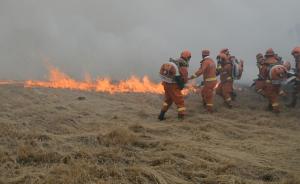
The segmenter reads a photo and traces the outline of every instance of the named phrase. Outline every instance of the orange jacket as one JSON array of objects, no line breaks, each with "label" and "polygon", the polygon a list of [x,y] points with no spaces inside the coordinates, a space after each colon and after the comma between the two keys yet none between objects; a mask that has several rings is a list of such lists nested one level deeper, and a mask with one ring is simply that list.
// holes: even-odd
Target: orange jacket
[{"label": "orange jacket", "polygon": [[279,62],[278,61],[275,56],[273,57],[271,57],[267,58],[261,68],[261,75],[264,80],[269,80],[270,78],[269,74],[270,66],[275,64]]},{"label": "orange jacket", "polygon": [[201,61],[201,65],[199,69],[199,70],[194,74],[198,77],[203,74],[203,77],[204,81],[215,81],[216,79],[216,65],[215,63],[211,58],[207,57],[205,58]]},{"label": "orange jacket", "polygon": [[227,61],[227,62],[222,64],[222,67],[220,71],[220,79],[222,83],[223,83],[227,81],[232,81],[232,65],[231,63]]},{"label": "orange jacket", "polygon": [[260,71],[260,75],[263,80],[267,80],[269,77],[269,65],[265,64],[263,66],[262,64]]},{"label": "orange jacket", "polygon": [[278,61],[276,57],[274,56],[272,57],[270,57],[265,60],[264,64],[270,65],[274,65],[274,64],[278,63]]},{"label": "orange jacket", "polygon": [[264,73],[264,65],[259,65],[258,70],[259,68],[259,72],[258,76],[260,80],[265,80],[264,76],[265,78],[263,71]]},{"label": "orange jacket", "polygon": [[179,72],[184,83],[187,83],[188,81],[188,67],[184,66],[180,66],[182,67],[179,67]]}]

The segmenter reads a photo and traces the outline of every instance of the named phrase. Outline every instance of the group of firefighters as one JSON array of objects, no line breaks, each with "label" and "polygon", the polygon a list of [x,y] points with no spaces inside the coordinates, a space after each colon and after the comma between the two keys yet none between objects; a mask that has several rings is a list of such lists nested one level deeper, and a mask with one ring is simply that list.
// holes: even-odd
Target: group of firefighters
[{"label": "group of firefighters", "polygon": [[[243,71],[243,61],[236,58],[230,54],[229,49],[222,49],[217,57],[217,64],[210,56],[210,50],[202,50],[202,59],[200,63],[200,68],[192,75],[188,77],[188,72],[189,62],[192,56],[191,52],[187,50],[183,51],[178,59],[172,59],[171,57],[169,62],[163,64],[160,69],[160,74],[165,93],[163,105],[160,113],[158,117],[159,120],[165,120],[165,114],[173,103],[175,103],[177,107],[179,120],[184,118],[186,109],[183,96],[182,91],[188,81],[203,75],[203,86],[201,92],[203,106],[209,113],[213,113],[214,97],[215,92],[224,99],[224,103],[228,108],[232,108],[232,102],[236,96],[233,86],[234,80],[241,78]],[[282,81],[283,81],[287,78],[291,69],[291,64],[288,62],[283,62],[281,57],[276,54],[273,49],[268,49],[264,55],[260,53],[256,55],[257,62],[257,66],[259,70],[258,79],[255,80],[255,88],[256,92],[265,97],[269,102],[268,109],[276,114],[280,112],[278,100],[278,96],[285,94],[281,88]],[[296,65],[295,70],[295,81],[292,96],[292,102],[287,106],[291,107],[295,107],[297,102],[297,95],[300,91],[300,47],[293,48],[292,55],[294,56]],[[220,75],[220,81],[216,78]]]}]

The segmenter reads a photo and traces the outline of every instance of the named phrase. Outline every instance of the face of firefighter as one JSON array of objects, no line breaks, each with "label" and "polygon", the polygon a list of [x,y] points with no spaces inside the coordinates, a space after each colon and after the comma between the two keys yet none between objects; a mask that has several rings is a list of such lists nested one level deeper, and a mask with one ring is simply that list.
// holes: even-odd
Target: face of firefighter
[{"label": "face of firefighter", "polygon": [[264,58],[262,57],[260,58],[258,58],[257,61],[257,65],[258,65],[262,66],[264,62]]},{"label": "face of firefighter", "polygon": [[259,68],[259,70],[262,66],[258,61],[257,63],[257,68]]},{"label": "face of firefighter", "polygon": [[191,58],[192,57],[189,57],[185,59],[187,60],[185,61],[189,62]]},{"label": "face of firefighter", "polygon": [[221,65],[223,66],[227,64],[227,61],[223,59],[221,59],[220,62]]}]

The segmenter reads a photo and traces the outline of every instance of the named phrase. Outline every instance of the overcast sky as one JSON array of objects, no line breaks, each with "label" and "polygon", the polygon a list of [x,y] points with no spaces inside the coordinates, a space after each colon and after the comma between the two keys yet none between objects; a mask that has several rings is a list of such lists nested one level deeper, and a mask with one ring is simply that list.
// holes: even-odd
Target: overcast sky
[{"label": "overcast sky", "polygon": [[179,0],[45,0],[0,0],[0,79],[44,79],[47,71],[45,64],[46,59],[50,64],[58,67],[67,73],[79,79],[86,73],[90,73],[93,77],[100,76],[110,76],[114,79],[125,78],[133,74],[140,76],[149,75],[155,80],[159,79],[158,72],[160,65],[171,57],[177,57],[182,49],[190,49],[193,55],[191,62],[190,73],[196,71],[199,66],[199,62],[201,58],[201,50],[207,48],[211,50],[214,58],[219,50],[225,47],[229,47],[234,55],[245,60],[246,66],[243,81],[249,82],[256,76],[255,55],[259,52],[264,52],[267,48],[271,47],[287,60],[292,60],[290,53],[293,47],[300,44],[300,23],[299,14],[300,0]]}]

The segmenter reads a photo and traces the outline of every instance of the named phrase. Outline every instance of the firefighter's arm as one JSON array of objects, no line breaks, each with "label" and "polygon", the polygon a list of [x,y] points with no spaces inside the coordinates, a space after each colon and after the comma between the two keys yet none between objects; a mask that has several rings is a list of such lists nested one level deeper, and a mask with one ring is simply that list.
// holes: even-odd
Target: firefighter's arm
[{"label": "firefighter's arm", "polygon": [[189,79],[194,79],[202,75],[205,70],[207,69],[208,65],[208,64],[204,62],[204,63],[201,64],[201,66],[196,73],[192,75]]},{"label": "firefighter's arm", "polygon": [[219,62],[217,65],[216,71],[216,75],[219,76],[221,74],[222,68],[221,64]]},{"label": "firefighter's arm", "polygon": [[226,69],[226,72],[229,78],[230,76],[232,80],[232,78],[233,66],[230,64],[229,64]]}]

